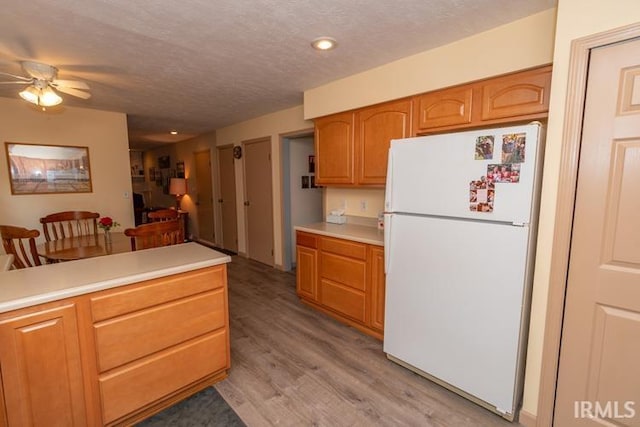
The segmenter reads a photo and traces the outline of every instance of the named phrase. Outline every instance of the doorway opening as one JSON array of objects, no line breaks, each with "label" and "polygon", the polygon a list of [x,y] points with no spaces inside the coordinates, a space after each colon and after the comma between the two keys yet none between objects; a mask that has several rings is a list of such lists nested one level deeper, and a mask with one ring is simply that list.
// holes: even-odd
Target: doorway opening
[{"label": "doorway opening", "polygon": [[309,224],[323,221],[323,190],[315,186],[315,158],[314,135],[312,130],[301,133],[281,138],[282,172],[283,234],[283,270],[288,271],[295,268],[296,252],[295,226]]}]

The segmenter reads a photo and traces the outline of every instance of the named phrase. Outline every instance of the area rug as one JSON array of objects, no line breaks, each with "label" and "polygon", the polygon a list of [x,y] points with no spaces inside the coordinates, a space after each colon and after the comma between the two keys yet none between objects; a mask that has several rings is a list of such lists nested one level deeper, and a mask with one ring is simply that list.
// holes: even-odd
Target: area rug
[{"label": "area rug", "polygon": [[171,407],[136,425],[142,427],[160,427],[168,426],[191,427],[207,426],[208,427],[247,427],[244,423],[220,395],[215,388],[210,387]]}]

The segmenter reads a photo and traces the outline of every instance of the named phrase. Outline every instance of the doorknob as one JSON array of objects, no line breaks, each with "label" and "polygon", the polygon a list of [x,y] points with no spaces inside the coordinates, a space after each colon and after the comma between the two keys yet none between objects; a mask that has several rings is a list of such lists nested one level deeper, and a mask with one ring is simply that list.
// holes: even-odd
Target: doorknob
[{"label": "doorknob", "polygon": [[245,201],[244,204],[244,206],[250,206],[250,202],[249,201]]},{"label": "doorknob", "polygon": [[219,202],[217,203],[223,203],[223,199],[221,198],[220,197],[217,201]]}]

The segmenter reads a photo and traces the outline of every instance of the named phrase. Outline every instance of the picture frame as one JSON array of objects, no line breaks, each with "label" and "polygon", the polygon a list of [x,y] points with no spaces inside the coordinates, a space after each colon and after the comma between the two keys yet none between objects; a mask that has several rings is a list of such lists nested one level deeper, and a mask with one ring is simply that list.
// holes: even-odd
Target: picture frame
[{"label": "picture frame", "polygon": [[5,142],[5,149],[11,194],[14,195],[51,194],[74,193],[92,193],[91,171],[89,157],[89,148],[85,146],[74,146]]},{"label": "picture frame", "polygon": [[129,150],[131,174],[132,178],[145,178],[144,173],[143,152],[139,151]]},{"label": "picture frame", "polygon": [[167,156],[162,156],[158,157],[158,168],[161,169],[166,169],[170,168],[170,156],[166,155]]},{"label": "picture frame", "polygon": [[176,163],[176,168],[177,178],[185,178],[185,165],[184,161],[179,161],[177,162]]},{"label": "picture frame", "polygon": [[315,173],[315,155],[309,155],[308,158],[308,173]]}]

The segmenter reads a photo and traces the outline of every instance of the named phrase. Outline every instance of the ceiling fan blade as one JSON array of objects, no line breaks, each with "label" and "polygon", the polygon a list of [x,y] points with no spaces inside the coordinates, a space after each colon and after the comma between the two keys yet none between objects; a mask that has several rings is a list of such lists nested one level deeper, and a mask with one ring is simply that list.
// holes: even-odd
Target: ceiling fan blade
[{"label": "ceiling fan blade", "polygon": [[58,88],[61,87],[72,88],[76,89],[89,90],[89,86],[84,82],[83,81],[69,80],[64,80],[56,79],[51,82],[51,83],[54,87]]},{"label": "ceiling fan blade", "polygon": [[31,81],[8,81],[6,82],[0,82],[0,84],[17,84],[26,85],[31,83]]},{"label": "ceiling fan blade", "polygon": [[32,78],[28,78],[26,77],[13,74],[0,71],[0,74],[8,76],[24,81],[25,83],[29,83],[33,80]]},{"label": "ceiling fan blade", "polygon": [[62,87],[55,87],[55,89],[63,93],[64,93],[77,97],[84,99],[87,99],[91,97],[91,94],[80,90],[68,87],[60,86]]}]

